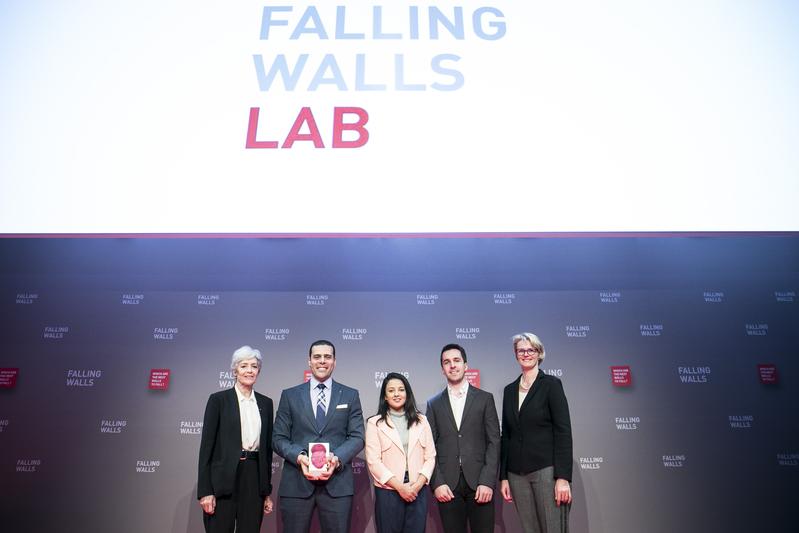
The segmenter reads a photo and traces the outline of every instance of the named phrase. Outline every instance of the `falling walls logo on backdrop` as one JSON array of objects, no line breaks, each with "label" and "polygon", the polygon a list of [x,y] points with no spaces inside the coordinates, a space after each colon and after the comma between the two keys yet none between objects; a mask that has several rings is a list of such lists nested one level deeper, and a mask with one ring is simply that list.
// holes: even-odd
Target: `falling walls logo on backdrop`
[{"label": "falling walls logo on backdrop", "polygon": [[[370,141],[369,113],[354,96],[350,105],[336,106],[331,110],[312,106],[315,94],[335,92],[361,94],[391,91],[405,93],[458,91],[467,83],[466,73],[461,70],[462,56],[445,48],[461,41],[491,42],[505,38],[507,29],[504,12],[493,6],[468,7],[354,5],[323,6],[265,5],[261,14],[259,39],[264,53],[253,53],[255,81],[261,93],[290,92],[306,92],[309,104],[301,106],[292,125],[269,123],[269,99],[263,108],[251,106],[247,126],[246,149],[290,149],[297,143],[310,143],[316,148],[361,148]],[[332,132],[321,132],[317,121],[319,113],[332,114]],[[426,56],[417,52],[419,42],[431,42],[430,51]],[[306,48],[325,44],[325,53],[308,53]],[[380,49],[380,44],[393,45],[396,51],[388,54]],[[275,139],[276,132],[287,132],[281,141]]]}]

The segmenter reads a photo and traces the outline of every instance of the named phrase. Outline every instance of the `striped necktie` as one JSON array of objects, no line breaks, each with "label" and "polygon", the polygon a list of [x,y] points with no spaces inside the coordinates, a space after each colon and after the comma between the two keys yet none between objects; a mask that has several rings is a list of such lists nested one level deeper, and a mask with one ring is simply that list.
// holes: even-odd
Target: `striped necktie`
[{"label": "striped necktie", "polygon": [[317,384],[317,389],[319,389],[319,393],[317,398],[316,413],[316,424],[319,431],[323,428],[325,421],[326,416],[325,412],[325,408],[326,398],[325,391],[326,385],[322,383]]}]

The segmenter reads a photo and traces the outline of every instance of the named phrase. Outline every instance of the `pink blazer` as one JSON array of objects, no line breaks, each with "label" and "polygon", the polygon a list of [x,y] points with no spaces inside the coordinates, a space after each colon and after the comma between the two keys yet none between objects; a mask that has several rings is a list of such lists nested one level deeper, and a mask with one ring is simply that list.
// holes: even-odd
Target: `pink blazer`
[{"label": "pink blazer", "polygon": [[381,488],[392,489],[385,483],[393,476],[402,482],[406,468],[406,462],[410,481],[414,482],[418,477],[419,473],[423,474],[429,482],[434,469],[436,453],[430,425],[424,416],[420,414],[420,421],[409,428],[408,456],[407,461],[398,431],[393,427],[382,421],[378,424],[379,417],[375,416],[367,419],[365,441],[365,457],[370,473],[374,480],[374,485]]}]

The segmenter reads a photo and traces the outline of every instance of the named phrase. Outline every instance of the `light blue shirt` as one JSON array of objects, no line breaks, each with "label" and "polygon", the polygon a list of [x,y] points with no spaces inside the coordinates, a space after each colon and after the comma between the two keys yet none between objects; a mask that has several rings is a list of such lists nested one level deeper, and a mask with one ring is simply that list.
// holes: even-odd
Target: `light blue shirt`
[{"label": "light blue shirt", "polygon": [[310,383],[310,396],[312,409],[314,413],[316,412],[317,402],[321,391],[316,387],[320,383],[325,383],[325,399],[323,403],[326,416],[328,411],[332,392],[332,377],[328,377],[324,382],[320,382],[311,374]]}]

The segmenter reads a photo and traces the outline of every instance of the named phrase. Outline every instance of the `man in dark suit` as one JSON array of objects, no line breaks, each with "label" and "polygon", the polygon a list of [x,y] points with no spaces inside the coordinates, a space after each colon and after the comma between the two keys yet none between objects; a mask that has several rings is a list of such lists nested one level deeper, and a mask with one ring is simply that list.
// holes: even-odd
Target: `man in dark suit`
[{"label": "man in dark suit", "polygon": [[[309,365],[312,375],[309,382],[284,390],[281,395],[274,426],[273,446],[276,453],[285,459],[279,491],[283,531],[290,533],[305,533],[309,530],[314,510],[318,509],[321,528],[324,533],[349,533],[354,483],[351,461],[364,446],[364,424],[358,391],[331,380],[336,363],[335,348],[330,341],[320,340],[312,344],[309,351]],[[312,442],[325,442],[329,444],[330,454],[326,469],[319,474],[309,470],[310,463],[308,445]]]},{"label": "man in dark suit", "polygon": [[447,380],[447,388],[428,401],[426,415],[431,427],[437,452],[435,469],[430,484],[439,503],[439,510],[445,533],[463,533],[467,531],[467,521],[473,533],[494,532],[494,512],[493,495],[498,471],[500,444],[499,423],[493,395],[476,387],[470,386],[465,378],[467,368],[467,356],[464,348],[456,344],[448,344],[441,350],[440,361],[442,372]]}]

